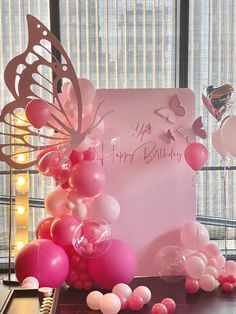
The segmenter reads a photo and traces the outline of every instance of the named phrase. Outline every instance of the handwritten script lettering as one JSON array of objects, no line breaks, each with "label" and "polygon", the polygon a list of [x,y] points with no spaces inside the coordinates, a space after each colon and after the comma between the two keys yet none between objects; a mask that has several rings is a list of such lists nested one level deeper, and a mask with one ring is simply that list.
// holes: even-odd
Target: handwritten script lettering
[{"label": "handwritten script lettering", "polygon": [[132,137],[140,140],[140,142],[142,141],[145,135],[150,135],[152,132],[152,128],[150,123],[142,123],[138,122],[134,125],[131,125],[131,129],[134,131],[132,135]]},{"label": "handwritten script lettering", "polygon": [[109,158],[105,158],[102,162],[106,162],[110,159],[113,164],[121,164],[125,165],[132,164],[142,161],[145,166],[156,161],[167,160],[167,159],[175,162],[180,163],[182,159],[182,154],[174,149],[174,147],[161,147],[154,141],[150,141],[142,144],[133,150],[131,151],[124,151],[118,150],[116,145],[113,145],[111,149],[111,153]]}]

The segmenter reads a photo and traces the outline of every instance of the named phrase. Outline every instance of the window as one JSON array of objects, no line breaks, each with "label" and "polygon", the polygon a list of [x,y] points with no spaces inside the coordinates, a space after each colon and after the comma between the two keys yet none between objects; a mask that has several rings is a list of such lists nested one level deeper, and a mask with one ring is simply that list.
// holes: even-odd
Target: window
[{"label": "window", "polygon": [[[46,25],[56,30],[64,47],[71,59],[79,77],[86,77],[93,81],[97,88],[140,88],[173,87],[183,86],[183,81],[188,82],[188,87],[192,88],[196,94],[196,116],[202,115],[204,119],[204,125],[208,132],[208,144],[210,156],[207,166],[198,176],[198,202],[197,207],[198,219],[208,225],[213,238],[222,239],[221,246],[225,247],[225,235],[228,239],[227,246],[233,249],[235,245],[235,215],[234,208],[236,201],[233,189],[235,185],[235,160],[229,161],[232,168],[228,173],[228,179],[226,189],[226,208],[225,206],[223,173],[224,163],[214,150],[211,143],[211,135],[218,125],[203,106],[201,99],[201,94],[203,87],[213,83],[217,85],[227,81],[236,87],[236,69],[233,65],[236,49],[236,30],[234,18],[236,10],[236,2],[232,0],[198,0],[85,0],[57,1],[41,0],[23,1],[14,0],[0,2],[1,15],[0,30],[1,41],[0,66],[1,83],[0,88],[1,107],[10,101],[11,97],[4,84],[3,75],[6,64],[14,56],[24,51],[27,43],[26,13],[30,13],[36,16]],[[31,187],[30,202],[30,225],[31,239],[38,222],[47,214],[42,209],[44,196],[52,189],[52,182],[41,178],[31,168],[30,177]],[[9,168],[1,162],[0,166],[1,176],[1,235],[0,250],[6,246],[9,214]],[[5,257],[7,253],[0,254],[0,264]],[[225,217],[228,221],[228,227],[225,229]],[[188,33],[189,37],[182,37]]]}]

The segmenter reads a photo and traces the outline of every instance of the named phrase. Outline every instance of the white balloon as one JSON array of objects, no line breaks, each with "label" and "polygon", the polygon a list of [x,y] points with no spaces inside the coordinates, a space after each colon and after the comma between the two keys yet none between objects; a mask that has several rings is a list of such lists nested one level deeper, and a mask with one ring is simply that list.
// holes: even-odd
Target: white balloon
[{"label": "white balloon", "polygon": [[103,314],[116,314],[120,311],[121,307],[121,303],[120,298],[116,295],[112,293],[107,293],[101,297],[99,306],[100,310]]},{"label": "white balloon", "polygon": [[101,292],[97,291],[93,291],[89,293],[86,299],[86,302],[89,308],[93,310],[99,310],[99,304],[101,299],[103,295]]},{"label": "white balloon", "polygon": [[93,199],[89,204],[89,217],[90,217],[96,220],[96,219],[100,219],[104,220],[108,223],[110,224],[118,219],[120,212],[120,207],[119,203],[113,196],[109,195],[99,195],[99,196]]}]

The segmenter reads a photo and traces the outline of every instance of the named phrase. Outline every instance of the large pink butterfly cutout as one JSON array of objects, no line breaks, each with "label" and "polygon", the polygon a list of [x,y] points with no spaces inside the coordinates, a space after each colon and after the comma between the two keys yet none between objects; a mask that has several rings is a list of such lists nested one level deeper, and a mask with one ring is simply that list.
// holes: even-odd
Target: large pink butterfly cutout
[{"label": "large pink butterfly cutout", "polygon": [[203,128],[202,117],[200,116],[193,122],[192,127],[183,127],[176,130],[176,131],[184,137],[185,137],[188,142],[190,143],[195,142],[195,140],[196,136],[201,137],[199,138],[205,139],[207,138],[207,134],[205,130]]},{"label": "large pink butterfly cutout", "polygon": [[178,96],[179,95],[174,95],[171,99],[169,103],[169,108],[167,107],[162,107],[155,110],[154,113],[163,118],[164,118],[170,123],[174,124],[177,120],[177,116],[180,117],[184,116],[185,114],[185,110],[183,106],[181,106]]},{"label": "large pink butterfly cutout", "polygon": [[[82,129],[82,102],[79,83],[75,71],[69,58],[60,43],[52,33],[37,19],[31,15],[27,15],[29,37],[27,50],[10,61],[6,67],[4,75],[6,85],[15,99],[6,105],[1,112],[0,120],[9,131],[1,134],[9,137],[9,143],[4,143],[0,144],[0,160],[4,161],[13,168],[18,169],[22,169],[30,167],[37,163],[35,158],[25,163],[20,163],[16,162],[17,148],[21,148],[21,153],[28,152],[35,152],[56,145],[61,145],[66,156],[68,157],[72,150],[80,144],[83,140],[99,122],[95,113],[94,118],[86,129]],[[51,133],[58,132],[53,135],[40,134],[40,142],[38,145],[34,144],[38,141],[39,133],[30,125],[22,126],[16,125],[15,120],[17,116],[17,112],[24,110],[29,101],[36,98],[41,98],[38,93],[43,93],[48,96],[42,97],[52,106],[52,113],[51,118],[46,127],[52,131]],[[73,116],[70,115],[70,109],[63,95],[57,92],[59,82],[61,79],[69,81],[75,93],[76,103],[74,107]],[[61,64],[51,52],[51,46],[61,54],[62,61]],[[46,77],[44,73],[50,73]],[[52,78],[54,72],[54,79]],[[41,83],[42,79],[44,83]]]}]

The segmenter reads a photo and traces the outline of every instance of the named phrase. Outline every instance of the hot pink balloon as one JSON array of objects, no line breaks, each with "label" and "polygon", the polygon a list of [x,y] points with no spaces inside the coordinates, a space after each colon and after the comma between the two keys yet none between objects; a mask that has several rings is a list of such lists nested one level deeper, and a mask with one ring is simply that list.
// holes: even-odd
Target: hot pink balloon
[{"label": "hot pink balloon", "polygon": [[50,231],[51,226],[53,221],[54,221],[55,217],[47,217],[41,221],[37,227],[36,232],[36,238],[39,239],[48,239],[52,240],[51,234]]},{"label": "hot pink balloon", "polygon": [[208,151],[206,147],[203,144],[199,143],[190,143],[186,148],[184,154],[185,160],[192,169],[196,171],[201,169],[204,166],[208,159]]},{"label": "hot pink balloon", "polygon": [[72,173],[70,179],[70,183],[73,188],[76,189],[79,195],[85,197],[91,197],[96,195],[101,192],[105,184],[106,178],[104,170],[102,166],[94,161],[81,161],[80,163],[76,164],[72,170]]},{"label": "hot pink balloon", "polygon": [[168,314],[173,314],[175,312],[176,308],[176,304],[174,300],[170,298],[165,298],[160,302],[165,305],[168,311]]},{"label": "hot pink balloon", "polygon": [[187,293],[194,294],[198,292],[200,287],[199,282],[197,279],[189,278],[187,278],[185,282],[185,289]]},{"label": "hot pink balloon", "polygon": [[180,238],[182,243],[186,248],[191,249],[197,251],[206,245],[209,241],[209,234],[205,226],[197,222],[190,222],[183,226],[180,231]]},{"label": "hot pink balloon", "polygon": [[222,139],[221,133],[221,129],[216,130],[215,132],[212,136],[212,144],[215,149],[222,157],[226,158],[228,154],[228,152],[225,147]]},{"label": "hot pink balloon", "polygon": [[41,239],[30,242],[26,245],[19,253],[16,258],[15,267],[16,277],[21,284],[25,278],[31,276],[37,278],[40,287],[50,287],[54,288],[58,287],[63,283],[67,276],[69,271],[69,261],[66,252],[59,246],[54,243],[50,240],[46,239]]},{"label": "hot pink balloon", "polygon": [[69,246],[71,245],[75,230],[78,225],[78,221],[72,216],[68,215],[63,215],[62,217],[56,218],[53,222],[51,226],[51,234],[53,241],[59,245],[64,247]]},{"label": "hot pink balloon", "polygon": [[93,281],[100,287],[106,289],[112,289],[113,286],[119,283],[124,283],[128,284],[133,278],[135,274],[137,265],[137,261],[133,251],[128,244],[118,239],[114,239],[111,243],[110,247],[101,255],[97,257],[89,259],[88,266],[89,272]]},{"label": "hot pink balloon", "polygon": [[51,106],[45,101],[41,99],[33,99],[35,100],[31,100],[27,105],[25,109],[26,115],[28,120],[35,128],[39,129],[43,126],[46,125],[50,118],[51,114]]}]

